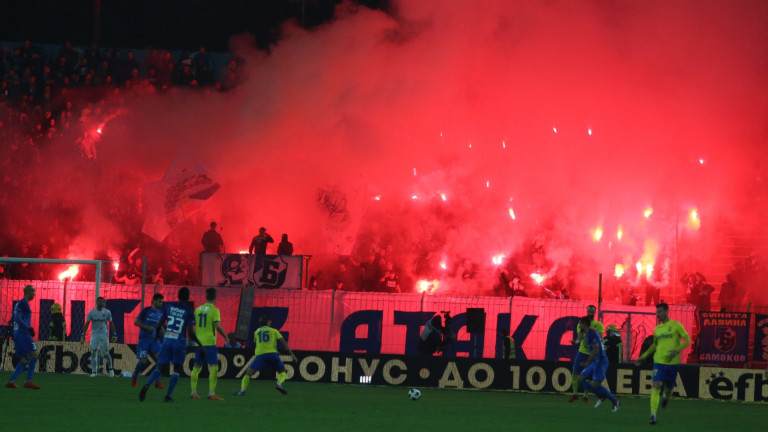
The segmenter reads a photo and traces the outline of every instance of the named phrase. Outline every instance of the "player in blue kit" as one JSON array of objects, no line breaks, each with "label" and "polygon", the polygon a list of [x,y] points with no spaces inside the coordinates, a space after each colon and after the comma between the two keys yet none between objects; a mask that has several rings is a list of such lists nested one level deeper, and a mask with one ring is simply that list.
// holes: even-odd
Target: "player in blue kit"
[{"label": "player in blue kit", "polygon": [[578,378],[578,388],[581,390],[587,390],[595,394],[599,397],[609,399],[613,405],[613,412],[617,412],[619,408],[619,402],[611,393],[607,388],[601,385],[602,382],[605,378],[609,362],[608,358],[605,352],[601,335],[591,327],[592,319],[589,315],[580,319],[579,324],[579,328],[585,338],[587,347],[590,349],[590,354],[580,365],[583,369]]},{"label": "player in blue kit", "polygon": [[[137,378],[149,365],[149,358],[150,354],[156,360],[160,350],[161,344],[156,335],[157,328],[163,315],[163,294],[157,293],[153,295],[151,306],[144,308],[139,314],[133,324],[141,329],[140,331],[138,343],[136,348],[137,364],[133,373],[131,381],[133,388],[137,387]],[[155,381],[155,388],[164,388],[160,382],[161,381]]]},{"label": "player in blue kit", "polygon": [[[572,378],[572,395],[567,402],[575,402],[578,398],[578,378],[584,368],[581,365],[590,354],[590,350],[586,343],[585,333],[581,331],[580,327],[577,324],[576,333],[576,338],[571,342],[579,347],[573,361]],[[594,318],[597,310],[594,305],[587,306],[587,316],[591,318],[590,328],[596,330],[599,334],[603,334],[604,328],[602,323]],[[590,402],[585,391],[583,397],[585,403]],[[602,399],[599,399],[595,407],[599,406],[602,402]]]},{"label": "player in blue kit", "polygon": [[27,368],[25,388],[36,389],[41,388],[32,382],[32,378],[38,359],[38,352],[33,339],[33,331],[31,327],[31,309],[28,303],[35,297],[35,288],[31,285],[24,286],[24,297],[16,303],[14,307],[12,320],[14,329],[13,334],[13,338],[15,346],[15,356],[20,359],[14,371],[5,385],[8,388],[18,388],[14,382],[23,372]]},{"label": "player in blue kit", "polygon": [[151,374],[147,382],[140,391],[139,399],[143,401],[150,386],[159,379],[163,373],[169,373],[171,362],[174,367],[174,372],[171,376],[166,395],[164,399],[165,402],[174,402],[171,395],[179,379],[178,371],[182,369],[187,347],[187,341],[186,334],[198,344],[202,345],[195,332],[195,323],[194,312],[188,303],[190,293],[188,287],[181,287],[178,292],[178,303],[166,304],[163,309],[163,314],[158,326],[158,331],[162,333],[164,338],[158,360],[158,367]]}]

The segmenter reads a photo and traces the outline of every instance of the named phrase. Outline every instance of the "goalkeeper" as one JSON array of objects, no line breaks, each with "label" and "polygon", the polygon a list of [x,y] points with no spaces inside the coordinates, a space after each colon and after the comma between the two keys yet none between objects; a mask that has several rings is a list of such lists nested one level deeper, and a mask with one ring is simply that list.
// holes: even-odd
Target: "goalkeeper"
[{"label": "goalkeeper", "polygon": [[112,342],[116,342],[117,338],[114,324],[111,313],[105,306],[105,299],[99,296],[96,301],[96,307],[90,311],[87,316],[85,328],[81,338],[81,342],[85,342],[85,336],[91,323],[93,323],[90,342],[91,352],[91,372],[90,377],[96,377],[98,369],[98,359],[99,355],[106,359],[109,377],[114,377],[113,363],[109,351],[108,330],[111,335]]}]

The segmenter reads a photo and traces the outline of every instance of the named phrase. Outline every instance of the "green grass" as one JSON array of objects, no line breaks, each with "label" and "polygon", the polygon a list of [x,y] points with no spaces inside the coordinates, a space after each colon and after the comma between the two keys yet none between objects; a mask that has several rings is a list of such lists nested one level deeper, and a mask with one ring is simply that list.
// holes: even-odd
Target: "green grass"
[{"label": "green grass", "polygon": [[[467,431],[529,431],[610,430],[620,432],[648,430],[649,402],[648,397],[621,397],[621,411],[612,414],[609,402],[597,409],[580,401],[567,403],[568,395],[425,388],[421,400],[413,402],[407,396],[407,388],[296,382],[287,382],[288,395],[284,396],[275,391],[273,381],[252,380],[245,397],[232,396],[239,387],[239,380],[220,380],[217,391],[226,401],[193,400],[189,399],[189,379],[181,379],[174,393],[176,403],[170,404],[162,402],[165,391],[151,388],[144,403],[138,400],[138,389],[131,388],[129,379],[45,374],[37,374],[34,380],[42,390],[0,388],[0,424],[3,430],[29,430],[30,420],[36,430],[83,431],[107,428],[110,432],[149,430],[208,430],[219,432],[234,430],[295,431]],[[659,411],[659,423],[654,429],[681,431],[765,431],[766,405],[685,399],[673,399],[668,409]],[[208,379],[200,379],[198,391],[207,394]],[[0,378],[4,382],[9,375],[5,372]],[[23,376],[16,383],[23,384]]]}]

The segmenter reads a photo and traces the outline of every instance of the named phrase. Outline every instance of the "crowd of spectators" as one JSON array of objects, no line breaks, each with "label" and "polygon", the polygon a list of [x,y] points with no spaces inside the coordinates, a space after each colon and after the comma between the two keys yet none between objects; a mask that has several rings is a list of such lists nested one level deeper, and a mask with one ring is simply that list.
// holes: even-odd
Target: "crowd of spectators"
[{"label": "crowd of spectators", "polygon": [[[4,228],[0,241],[0,250],[3,255],[36,258],[66,257],[83,223],[81,199],[72,198],[86,190],[94,194],[92,200],[124,231],[115,235],[126,240],[116,280],[135,281],[135,265],[129,261],[129,253],[138,246],[154,249],[150,255],[163,255],[148,271],[151,280],[184,282],[195,280],[196,265],[191,265],[197,251],[179,251],[179,247],[148,242],[140,236],[140,194],[135,186],[106,191],[91,190],[97,168],[91,142],[94,133],[102,133],[93,126],[119,112],[129,99],[185,90],[225,91],[237,86],[244,61],[237,55],[211,54],[203,47],[196,53],[177,53],[156,49],[135,51],[97,47],[79,48],[68,42],[60,46],[36,44],[26,40],[19,43],[0,43],[0,207],[0,223]],[[15,272],[17,277],[50,278],[51,266],[1,266],[0,273]],[[67,176],[67,189],[50,186],[61,176]],[[114,251],[102,251],[98,259],[116,259]],[[134,180],[127,175],[123,182],[131,186]]]},{"label": "crowd of spectators", "polygon": [[[65,257],[82,223],[82,212],[63,191],[45,186],[54,175],[67,175],[74,194],[79,194],[77,186],[93,184],[83,177],[92,167],[88,142],[94,123],[117,113],[126,99],[189,89],[225,91],[239,84],[244,60],[235,53],[225,60],[223,55],[210,53],[202,46],[196,54],[155,49],[136,51],[97,47],[79,48],[67,43],[60,46],[38,45],[26,40],[15,44],[0,44],[0,206],[7,211],[0,213],[0,222],[5,228],[0,243],[1,254],[32,258]],[[534,243],[524,247],[522,255],[508,258],[506,266],[490,269],[467,256],[454,256],[447,260],[434,254],[446,245],[445,233],[427,230],[415,236],[392,232],[378,226],[365,228],[356,240],[357,248],[351,255],[319,268],[310,279],[309,288],[373,292],[412,292],[418,279],[451,279],[452,291],[469,293],[566,299],[572,297],[572,274],[542,274],[541,281],[529,277],[534,271],[553,267],[546,259],[542,244]],[[189,284],[197,280],[197,250],[186,250],[174,242],[161,243],[149,241],[141,235],[140,195],[135,188],[125,187],[115,191],[95,191],[101,207],[109,209],[109,218],[125,229],[121,236],[127,241],[118,252],[120,263],[110,280],[135,284],[143,275],[141,256],[149,256],[146,279],[156,283]],[[761,288],[768,280],[766,268],[755,255],[734,266],[720,290],[718,302],[725,310],[737,310],[748,300],[768,304]],[[699,272],[682,277],[688,302],[698,305],[700,310],[710,310],[713,288]],[[45,279],[53,277],[50,266],[14,266],[15,277]],[[622,292],[621,302],[637,305],[641,294],[630,287]],[[50,172],[52,158],[69,158],[66,172]],[[649,284],[645,289],[646,304],[658,303],[658,288]],[[118,259],[113,252],[102,251],[98,259]],[[0,266],[0,277],[8,276],[9,266]],[[285,238],[280,244],[287,248],[290,243]],[[446,216],[436,213],[427,217],[441,218]]]},{"label": "crowd of spectators", "polygon": [[141,52],[144,59],[141,63],[132,50],[102,49],[95,45],[85,49],[75,48],[68,42],[57,49],[50,46],[34,45],[29,39],[13,48],[6,43],[0,47],[0,110],[4,115],[1,136],[15,138],[21,135],[34,139],[53,136],[58,130],[71,128],[72,117],[84,109],[87,102],[94,103],[104,99],[107,94],[129,91],[135,88],[140,93],[166,91],[174,87],[196,87],[226,90],[237,85],[243,60],[240,56],[234,55],[223,69],[218,72],[215,56],[206,51],[205,47],[192,54],[183,52],[175,57],[170,51],[154,49]]},{"label": "crowd of spectators", "polygon": [[744,311],[746,304],[752,304],[755,311],[754,305],[768,305],[768,271],[762,259],[757,254],[752,254],[746,258],[737,262],[726,276],[726,280],[722,283],[718,298],[721,310],[730,312],[737,311]]}]

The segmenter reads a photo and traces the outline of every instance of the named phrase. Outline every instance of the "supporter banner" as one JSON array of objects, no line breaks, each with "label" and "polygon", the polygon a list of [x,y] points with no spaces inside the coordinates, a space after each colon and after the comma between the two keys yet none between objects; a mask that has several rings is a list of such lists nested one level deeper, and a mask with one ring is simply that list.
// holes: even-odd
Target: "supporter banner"
[{"label": "supporter banner", "polygon": [[301,289],[303,261],[303,256],[264,255],[200,253],[201,285],[206,286],[226,287],[231,286],[254,286],[261,289],[285,288],[290,289]]},{"label": "supporter banner", "polygon": [[754,337],[753,359],[757,361],[768,361],[768,315],[759,314],[755,314]]},{"label": "supporter banner", "polygon": [[732,369],[720,368],[701,367],[699,371],[699,398],[725,400],[735,400],[753,402],[768,402],[768,379],[765,375],[765,370]]},{"label": "supporter banner", "polygon": [[746,363],[748,354],[749,322],[749,313],[711,312],[699,312],[700,332],[698,338],[699,359],[700,363]]},{"label": "supporter banner", "polygon": [[[259,317],[267,314],[294,350],[321,351],[376,355],[382,354],[409,355],[416,354],[416,344],[424,324],[436,314],[451,313],[450,327],[457,337],[446,348],[446,355],[453,357],[499,358],[502,346],[501,330],[508,330],[514,339],[518,360],[570,360],[576,351],[571,343],[578,318],[583,315],[589,302],[523,298],[439,296],[416,294],[367,293],[335,291],[308,291],[288,289],[256,289],[253,296],[250,319],[245,321],[237,336],[252,346],[252,339]],[[55,301],[63,306],[69,341],[80,341],[87,311],[94,307],[94,283],[71,282],[65,291],[59,281],[33,282],[38,289],[35,297],[31,302],[33,327],[38,331],[38,339],[46,340],[50,318],[50,307]],[[137,343],[139,329],[133,323],[144,305],[148,305],[153,293],[163,293],[166,302],[175,301],[179,286],[157,286],[145,292],[143,304],[141,287],[136,285],[102,284],[100,294],[107,299],[106,307],[111,311],[120,343]],[[654,308],[610,305],[611,315],[605,319],[604,324],[616,324],[624,335],[630,335],[633,346],[641,343],[649,327],[636,317],[629,320],[632,314],[645,314]],[[216,304],[221,311],[221,323],[226,332],[235,331],[243,288],[239,287],[218,288]],[[486,325],[482,332],[469,334],[466,330],[468,308],[482,308],[486,315]],[[691,307],[683,305],[673,305],[670,309],[670,316],[691,330],[694,318]],[[24,281],[10,281],[0,285],[0,300],[22,298]],[[205,287],[189,287],[192,301],[198,306],[205,302]],[[9,320],[14,300],[0,301],[0,318]]]}]

